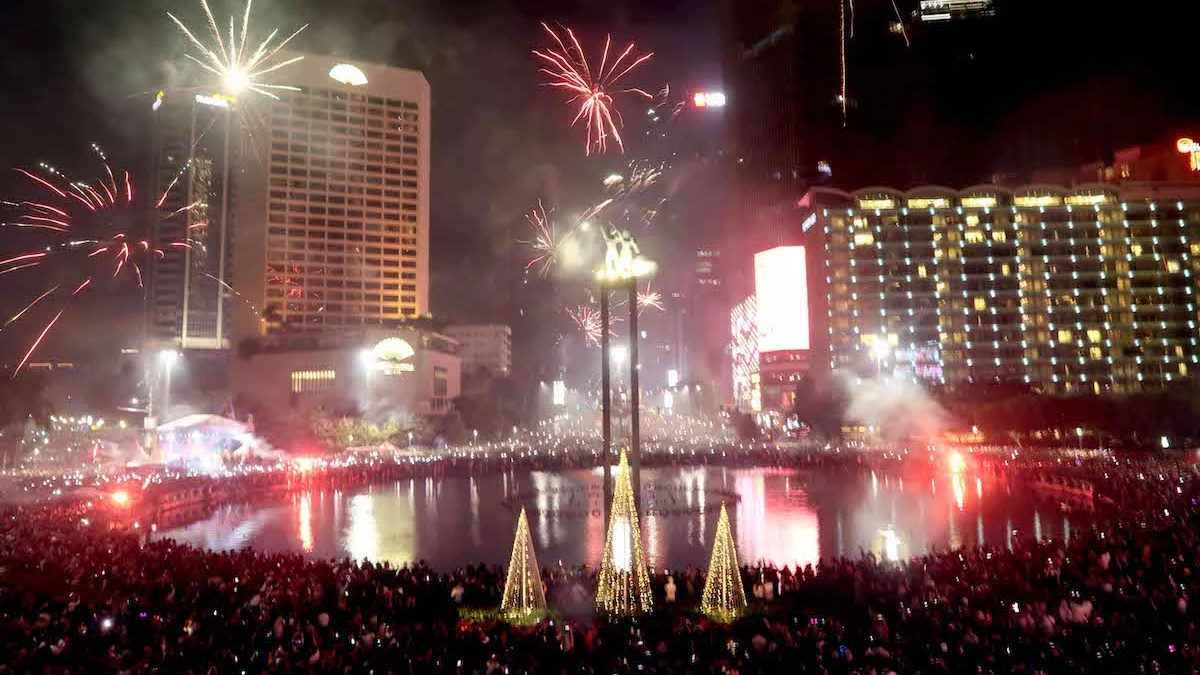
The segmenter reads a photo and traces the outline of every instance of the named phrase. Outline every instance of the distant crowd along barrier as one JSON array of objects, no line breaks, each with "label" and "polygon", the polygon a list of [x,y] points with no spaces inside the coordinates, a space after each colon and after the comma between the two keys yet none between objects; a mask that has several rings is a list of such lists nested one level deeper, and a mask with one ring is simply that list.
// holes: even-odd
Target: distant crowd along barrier
[{"label": "distant crowd along barrier", "polygon": [[[554,487],[532,492],[515,492],[502,500],[502,506],[511,510],[523,505],[530,515],[550,516],[564,518],[603,517],[605,506],[602,485],[585,485]],[[717,509],[722,502],[732,504],[740,500],[739,494],[731,490],[713,489],[700,490],[690,485],[645,483],[642,487],[642,516],[668,517],[696,515]],[[559,504],[553,508],[539,508],[538,502],[546,503],[546,497],[559,497]],[[692,493],[691,504],[687,500],[686,493]]]}]

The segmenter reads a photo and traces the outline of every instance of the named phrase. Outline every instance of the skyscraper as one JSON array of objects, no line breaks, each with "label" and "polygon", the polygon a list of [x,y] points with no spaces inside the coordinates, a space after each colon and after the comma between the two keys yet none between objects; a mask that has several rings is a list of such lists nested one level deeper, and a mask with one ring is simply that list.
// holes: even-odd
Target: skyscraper
[{"label": "skyscraper", "polygon": [[[154,186],[151,237],[154,247],[163,251],[165,256],[152,258],[148,273],[146,320],[148,337],[159,345],[188,349],[214,350],[229,347],[229,296],[221,290],[221,280],[227,279],[231,262],[233,227],[231,211],[234,199],[232,177],[238,166],[237,121],[231,110],[229,99],[217,94],[183,91],[161,96],[153,105],[157,152],[153,160]],[[171,246],[170,243],[188,241],[189,247]]]},{"label": "skyscraper", "polygon": [[262,116],[248,124],[248,143],[258,155],[248,157],[238,177],[238,233],[232,283],[244,301],[236,303],[234,331],[238,339],[276,331],[325,331],[384,324],[429,313],[430,87],[421,72],[307,54],[304,60],[284,70],[279,82],[298,86],[299,92],[279,92],[279,101],[256,102]]}]

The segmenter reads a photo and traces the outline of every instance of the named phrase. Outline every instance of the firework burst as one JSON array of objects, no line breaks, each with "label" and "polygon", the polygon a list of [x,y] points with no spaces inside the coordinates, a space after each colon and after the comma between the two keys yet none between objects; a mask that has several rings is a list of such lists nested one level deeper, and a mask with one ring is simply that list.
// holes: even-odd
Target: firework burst
[{"label": "firework burst", "polygon": [[621,94],[635,94],[650,99],[651,95],[639,88],[621,88],[617,83],[627,74],[651,58],[652,54],[634,55],[635,44],[631,43],[610,62],[611,36],[606,36],[604,48],[598,67],[593,68],[574,33],[568,27],[565,39],[543,22],[543,27],[557,45],[557,49],[534,50],[533,54],[546,64],[538,71],[548,76],[548,86],[564,90],[569,95],[568,106],[578,106],[572,125],[585,121],[587,132],[585,148],[586,154],[606,152],[610,135],[623,153],[624,147],[619,128],[623,125],[620,113],[616,106],[614,96]]},{"label": "firework burst", "polygon": [[532,248],[534,256],[525,267],[526,271],[540,264],[538,272],[539,276],[545,277],[549,269],[556,260],[562,246],[578,227],[574,228],[563,237],[559,237],[555,221],[551,218],[553,210],[547,212],[539,199],[537,206],[530,213],[526,214],[526,218],[534,232],[532,239],[518,241]]},{"label": "firework burst", "polygon": [[247,1],[241,20],[240,31],[235,25],[235,17],[230,15],[228,35],[223,35],[211,9],[206,0],[200,0],[207,22],[212,44],[206,45],[175,15],[168,13],[169,17],[199,52],[199,56],[190,53],[185,56],[219,79],[220,85],[227,94],[235,94],[248,90],[275,99],[279,97],[273,91],[299,91],[296,87],[263,83],[258,80],[263,76],[302,60],[301,56],[280,60],[275,57],[288,43],[308,26],[303,26],[281,41],[275,42],[280,29],[275,29],[251,51],[249,41],[252,0]]},{"label": "firework burst", "polygon": [[[71,180],[52,166],[41,164],[38,172],[17,168],[43,196],[29,200],[0,202],[11,209],[13,217],[5,226],[36,231],[48,237],[48,241],[34,249],[5,257],[0,263],[0,276],[34,268],[53,278],[53,283],[5,321],[2,330],[45,304],[57,303],[57,311],[44,325],[15,368],[13,376],[20,372],[67,309],[72,299],[99,281],[133,276],[139,287],[143,286],[141,264],[154,257],[164,258],[167,251],[152,246],[148,240],[136,238],[124,229],[125,222],[136,217],[134,205],[134,183],[128,171],[114,172],[99,147],[92,145],[102,164],[104,172],[91,182]],[[191,248],[189,241],[167,243],[167,249]],[[199,206],[195,203],[168,214],[168,218]]]},{"label": "firework burst", "polygon": [[657,309],[661,311],[665,311],[661,292],[653,290],[651,283],[648,281],[644,292],[638,291],[636,297],[636,303],[639,315],[645,310],[651,308]]},{"label": "firework burst", "polygon": [[[583,334],[586,342],[597,346],[601,344],[603,324],[600,311],[596,308],[591,306],[579,306],[575,311],[567,310],[570,317]],[[610,336],[617,336],[613,326],[621,319],[610,314],[608,330]]]}]

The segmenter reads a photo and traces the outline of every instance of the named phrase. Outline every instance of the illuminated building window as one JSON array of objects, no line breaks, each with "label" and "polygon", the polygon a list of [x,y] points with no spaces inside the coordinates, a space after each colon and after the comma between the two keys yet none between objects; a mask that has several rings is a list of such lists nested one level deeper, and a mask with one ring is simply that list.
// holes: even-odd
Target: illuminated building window
[{"label": "illuminated building window", "polygon": [[1095,194],[1091,195],[1070,195],[1064,200],[1066,204],[1078,206],[1086,206],[1097,205],[1107,203],[1109,197],[1104,194]]},{"label": "illuminated building window", "polygon": [[1050,195],[1043,195],[1041,196],[1023,196],[1014,198],[1014,205],[1020,207],[1036,207],[1055,206],[1060,204],[1061,200],[1059,197]]},{"label": "illuminated building window", "polygon": [[1072,332],[1067,329],[1060,329],[1058,332],[1058,338],[1059,342],[1063,343],[1067,343],[1071,341],[1072,337]]},{"label": "illuminated building window", "polygon": [[1007,276],[1010,274],[1011,270],[1009,263],[1003,263],[1001,269],[1002,275]]},{"label": "illuminated building window", "polygon": [[1180,270],[1180,262],[1172,260],[1167,262],[1167,268],[1168,272],[1175,273]]},{"label": "illuminated building window", "polygon": [[949,200],[945,198],[918,198],[916,199],[909,199],[907,203],[908,207],[912,209],[945,208],[950,206]]},{"label": "illuminated building window", "polygon": [[880,210],[895,209],[895,202],[891,199],[862,199],[858,201],[859,208],[866,210]]},{"label": "illuminated building window", "polygon": [[973,229],[966,231],[964,238],[967,243],[982,243],[985,238],[983,231]]},{"label": "illuminated building window", "polygon": [[986,308],[986,299],[983,297],[976,297],[974,300],[974,309],[977,311],[984,311]]},{"label": "illuminated building window", "polygon": [[923,265],[919,265],[917,270],[919,278],[926,278],[927,274],[926,266],[922,264]]},{"label": "illuminated building window", "polygon": [[859,246],[870,245],[874,243],[874,237],[869,231],[864,233],[856,233],[854,236],[854,243]]},{"label": "illuminated building window", "polygon": [[313,371],[295,371],[291,373],[291,392],[295,394],[324,392],[332,389],[333,383],[336,378],[336,370],[315,370]]},{"label": "illuminated building window", "polygon": [[1092,360],[1101,360],[1103,357],[1102,352],[1102,348],[1098,346],[1094,346],[1089,349],[1089,354]]},{"label": "illuminated building window", "polygon": [[997,202],[996,197],[965,197],[961,199],[961,206],[965,208],[992,208],[996,206]]},{"label": "illuminated building window", "polygon": [[1090,342],[1097,343],[1101,341],[1102,337],[1101,331],[1097,329],[1089,329],[1087,332],[1087,337]]},{"label": "illuminated building window", "polygon": [[434,366],[433,371],[433,396],[436,398],[445,398],[448,394],[447,368],[440,366]]},{"label": "illuminated building window", "polygon": [[997,242],[1006,242],[1007,238],[1006,232],[998,229],[993,232],[993,240]]}]

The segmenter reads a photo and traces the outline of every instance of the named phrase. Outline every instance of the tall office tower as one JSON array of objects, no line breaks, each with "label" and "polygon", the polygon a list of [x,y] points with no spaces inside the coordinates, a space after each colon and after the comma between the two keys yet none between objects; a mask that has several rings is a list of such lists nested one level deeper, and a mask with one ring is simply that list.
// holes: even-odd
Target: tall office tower
[{"label": "tall office tower", "polygon": [[891,372],[911,368],[915,377],[951,385],[994,382],[1019,383],[1054,392],[1126,392],[1163,386],[1200,368],[1196,300],[1200,287],[1200,189],[1195,184],[1130,182],[1117,185],[1092,184],[1075,188],[1035,185],[1008,189],[988,184],[955,191],[935,186],[903,191],[872,187],[852,194],[824,189],[808,195],[824,241],[832,367]]},{"label": "tall office tower", "polygon": [[[238,169],[238,125],[230,107],[230,100],[218,94],[187,91],[161,95],[154,104],[156,143],[151,238],[155,247],[165,252],[162,258],[152,257],[149,268],[146,319],[148,338],[160,345],[192,350],[220,350],[230,346],[230,297],[222,291],[221,281],[227,279],[231,268],[234,228],[232,209],[235,199],[232,176]],[[185,240],[190,246],[172,246]]]},{"label": "tall office tower", "polygon": [[258,101],[262,126],[248,142],[260,152],[245,162],[238,184],[239,241],[234,256],[234,286],[246,301],[236,304],[234,331],[238,339],[276,331],[333,331],[383,325],[429,313],[430,87],[421,72],[307,54],[304,60],[281,71],[279,82],[298,86],[299,92],[278,91],[279,101]]}]

